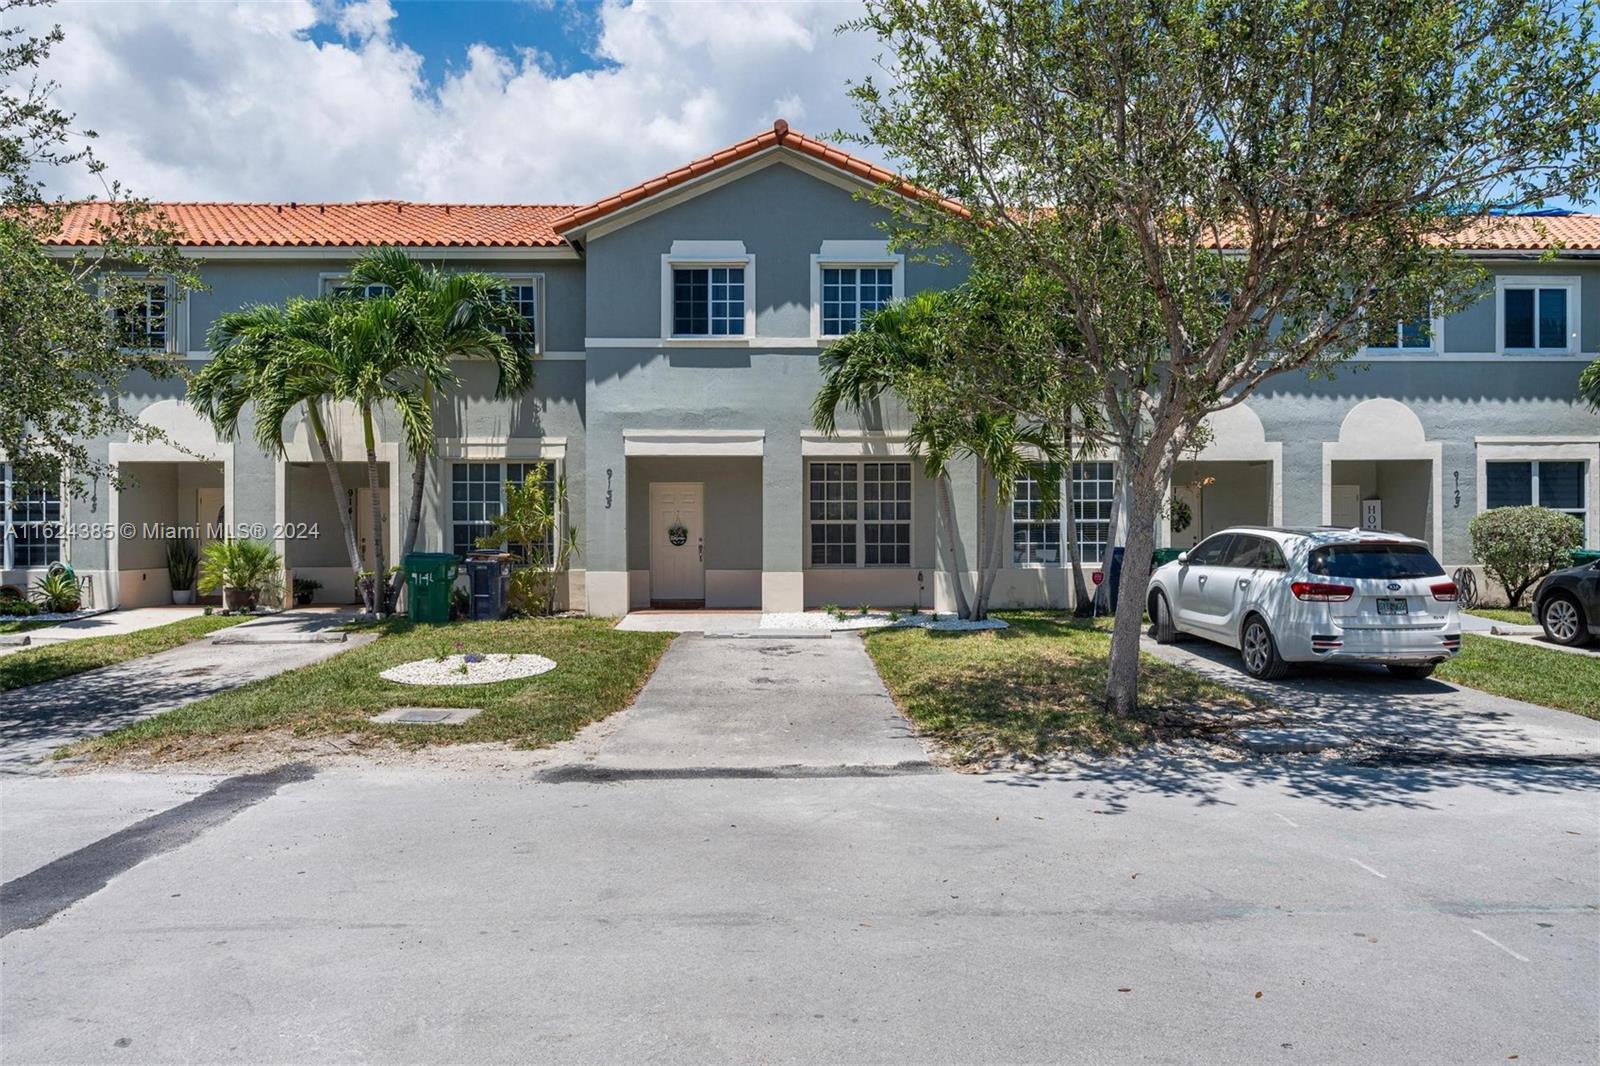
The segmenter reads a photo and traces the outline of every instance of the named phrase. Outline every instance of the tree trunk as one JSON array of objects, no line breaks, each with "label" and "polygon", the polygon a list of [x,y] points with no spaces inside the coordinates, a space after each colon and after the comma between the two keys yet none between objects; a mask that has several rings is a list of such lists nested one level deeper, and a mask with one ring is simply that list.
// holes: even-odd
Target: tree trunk
[{"label": "tree trunk", "polygon": [[998,501],[990,499],[988,472],[979,463],[980,491],[980,542],[978,547],[979,569],[976,592],[971,619],[978,622],[987,619],[988,604],[998,560],[999,523],[997,519]]},{"label": "tree trunk", "polygon": [[[415,551],[420,525],[420,518],[425,490],[427,464],[432,452],[421,455],[413,455],[411,495],[401,559]],[[425,383],[423,387],[424,400],[431,414],[433,409],[434,391],[432,384]],[[390,593],[391,599],[397,599],[400,588],[405,579],[401,572],[391,582]]]},{"label": "tree trunk", "polygon": [[307,405],[308,417],[314,437],[321,452],[338,512],[347,551],[354,573],[358,576],[363,567],[351,513],[347,505],[346,492],[338,464],[332,453],[323,419],[316,405],[308,401]]},{"label": "tree trunk", "polygon": [[957,528],[954,511],[953,496],[948,473],[942,471],[935,480],[939,509],[944,527],[945,550],[952,580],[958,618],[969,618],[970,607],[965,591],[960,557],[957,547]]},{"label": "tree trunk", "polygon": [[[1140,637],[1143,629],[1144,595],[1149,578],[1155,535],[1155,523],[1164,490],[1163,477],[1164,464],[1149,457],[1133,469],[1130,477],[1131,497],[1128,508],[1128,529],[1119,585],[1109,662],[1105,703],[1108,710],[1129,717],[1136,712]],[[1122,453],[1125,460],[1130,454],[1125,446]],[[1107,565],[1110,559],[1108,540]]]},{"label": "tree trunk", "polygon": [[382,492],[371,408],[364,404],[361,411],[367,462],[373,535],[372,551],[374,564],[373,581],[375,591],[374,612],[379,618],[387,614],[388,598],[386,592],[386,562],[384,550],[384,533],[382,517]]}]

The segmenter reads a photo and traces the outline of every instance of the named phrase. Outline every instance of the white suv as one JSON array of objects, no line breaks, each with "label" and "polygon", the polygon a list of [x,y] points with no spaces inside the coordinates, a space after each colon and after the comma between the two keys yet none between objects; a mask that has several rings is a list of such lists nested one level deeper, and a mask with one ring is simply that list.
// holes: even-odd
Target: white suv
[{"label": "white suv", "polygon": [[1455,587],[1424,542],[1394,533],[1353,529],[1235,527],[1213,535],[1153,572],[1147,591],[1147,605],[1158,643],[1170,643],[1184,632],[1240,649],[1247,674],[1268,680],[1283,676],[1291,663],[1335,660],[1380,663],[1400,677],[1423,678],[1461,649],[1461,633]]}]

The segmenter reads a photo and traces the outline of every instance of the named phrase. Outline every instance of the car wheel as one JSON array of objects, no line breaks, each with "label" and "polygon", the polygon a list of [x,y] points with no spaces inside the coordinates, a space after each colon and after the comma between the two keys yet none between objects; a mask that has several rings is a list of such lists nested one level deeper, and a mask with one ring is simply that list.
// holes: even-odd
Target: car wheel
[{"label": "car wheel", "polygon": [[1387,664],[1387,668],[1391,674],[1398,678],[1410,680],[1422,680],[1432,675],[1435,670],[1435,664]]},{"label": "car wheel", "polygon": [[1547,598],[1540,612],[1540,622],[1546,635],[1551,641],[1566,646],[1578,645],[1587,639],[1587,627],[1579,604],[1566,594],[1554,593]]},{"label": "car wheel", "polygon": [[1280,657],[1274,640],[1264,620],[1258,615],[1252,615],[1245,623],[1241,641],[1241,652],[1245,670],[1250,676],[1265,680],[1275,680],[1287,675],[1290,665]]},{"label": "car wheel", "polygon": [[1171,611],[1164,593],[1157,591],[1152,599],[1151,608],[1155,640],[1159,644],[1165,645],[1175,643],[1179,635],[1174,623]]}]

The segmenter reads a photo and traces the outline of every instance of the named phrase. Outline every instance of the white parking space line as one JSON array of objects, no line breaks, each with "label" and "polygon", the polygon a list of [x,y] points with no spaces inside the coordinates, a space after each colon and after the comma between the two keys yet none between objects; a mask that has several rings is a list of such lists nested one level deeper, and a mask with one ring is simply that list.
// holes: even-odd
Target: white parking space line
[{"label": "white parking space line", "polygon": [[1387,875],[1380,872],[1368,865],[1354,858],[1349,858],[1350,861],[1376,877],[1383,879],[1387,879]]},{"label": "white parking space line", "polygon": [[1276,812],[1272,812],[1275,816],[1279,818],[1288,825],[1295,828],[1299,828],[1299,824],[1281,814]]},{"label": "white parking space line", "polygon": [[1482,931],[1477,929],[1472,929],[1471,931],[1486,941],[1518,960],[1526,963],[1530,961],[1528,958],[1511,949],[1488,935]]}]

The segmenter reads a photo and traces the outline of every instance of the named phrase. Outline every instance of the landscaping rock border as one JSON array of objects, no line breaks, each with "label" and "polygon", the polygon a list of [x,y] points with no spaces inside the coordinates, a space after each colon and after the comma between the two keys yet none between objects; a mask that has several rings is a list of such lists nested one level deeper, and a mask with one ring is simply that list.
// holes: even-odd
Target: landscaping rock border
[{"label": "landscaping rock border", "polygon": [[467,655],[453,655],[438,659],[416,660],[383,670],[379,676],[385,680],[401,684],[424,686],[456,686],[489,684],[541,675],[555,669],[556,662],[546,657],[532,654],[485,654],[480,657],[474,655],[475,661],[468,661]]}]

